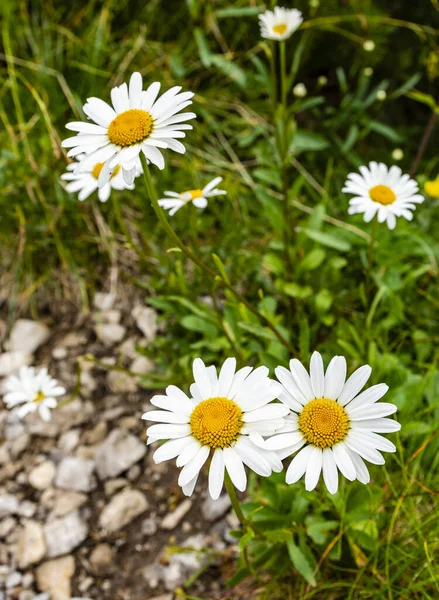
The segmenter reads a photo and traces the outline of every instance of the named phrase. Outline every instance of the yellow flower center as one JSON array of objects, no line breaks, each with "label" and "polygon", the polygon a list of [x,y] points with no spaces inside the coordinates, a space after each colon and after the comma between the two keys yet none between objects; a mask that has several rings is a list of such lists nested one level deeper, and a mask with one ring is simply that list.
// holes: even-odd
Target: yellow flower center
[{"label": "yellow flower center", "polygon": [[[97,163],[93,168],[92,172],[92,176],[96,179],[98,179],[102,169],[104,165],[104,163]],[[120,169],[120,165],[117,165],[114,169],[111,175],[110,179],[116,176]]]},{"label": "yellow flower center", "polygon": [[277,34],[282,35],[286,32],[287,28],[287,25],[283,23],[282,23],[274,26],[273,25],[272,31]]},{"label": "yellow flower center", "polygon": [[433,181],[427,181],[425,184],[424,188],[426,193],[430,196],[435,198],[439,198],[439,179],[437,179]]},{"label": "yellow flower center", "polygon": [[111,142],[119,146],[124,147],[130,146],[140,142],[149,137],[153,128],[153,119],[149,112],[138,109],[131,109],[120,114],[112,120],[108,128],[108,136]]},{"label": "yellow flower center", "polygon": [[392,189],[387,186],[379,184],[373,187],[369,190],[369,194],[372,200],[379,203],[383,205],[387,205],[391,204],[396,200],[396,196]]},{"label": "yellow flower center", "polygon": [[45,397],[45,395],[41,390],[34,399],[33,401],[34,403],[38,403],[42,401]]},{"label": "yellow flower center", "polygon": [[342,441],[346,436],[349,430],[349,420],[345,409],[340,405],[336,401],[324,398],[319,398],[309,402],[303,409],[299,417],[299,428],[309,443],[321,448],[329,448]]},{"label": "yellow flower center", "polygon": [[190,424],[193,436],[203,445],[206,445],[213,449],[229,447],[237,439],[243,425],[242,418],[242,411],[236,403],[229,399],[222,397],[214,397],[201,402],[196,406],[191,415]]},{"label": "yellow flower center", "polygon": [[196,189],[192,190],[187,191],[190,195],[192,200],[193,200],[202,196],[203,195],[203,191],[200,189]]}]

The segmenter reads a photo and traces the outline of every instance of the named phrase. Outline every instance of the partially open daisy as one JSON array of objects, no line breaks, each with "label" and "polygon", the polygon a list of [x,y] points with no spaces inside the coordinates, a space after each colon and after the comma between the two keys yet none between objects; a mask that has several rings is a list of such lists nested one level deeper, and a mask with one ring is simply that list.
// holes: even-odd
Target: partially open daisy
[{"label": "partially open daisy", "polygon": [[120,166],[126,183],[132,185],[135,175],[135,166],[141,151],[147,159],[161,169],[165,166],[164,158],[159,148],[172,150],[181,153],[185,153],[185,146],[176,138],[185,138],[185,131],[193,128],[184,122],[196,117],[195,113],[178,113],[191,104],[192,92],[179,93],[182,87],[177,86],[170,89],[157,99],[161,84],[155,81],[144,92],[141,73],[135,72],[130,79],[129,88],[126,83],[112,89],[111,94],[112,106],[97,97],[89,98],[82,109],[94,123],[72,122],[66,125],[68,129],[78,132],[76,136],[63,140],[62,147],[71,148],[67,156],[76,156],[83,153],[87,155],[78,165],[75,173],[86,172],[99,163],[104,163],[98,178],[99,187],[105,186],[116,166]]},{"label": "partially open daisy", "polygon": [[325,374],[322,357],[317,351],[311,356],[310,375],[297,359],[290,360],[290,370],[277,366],[276,375],[284,388],[278,398],[293,411],[285,418],[287,422],[283,429],[264,442],[264,448],[277,451],[281,459],[299,451],[290,464],[286,473],[286,482],[290,484],[296,482],[305,474],[305,487],[309,492],[315,488],[322,472],[327,489],[332,495],[338,490],[338,470],[348,479],[368,483],[371,478],[363,459],[375,464],[384,464],[385,460],[380,451],[395,452],[395,445],[377,433],[388,433],[400,430],[400,424],[392,419],[384,418],[396,412],[397,408],[393,403],[376,403],[389,389],[383,382],[359,393],[371,375],[371,367],[367,365],[360,367],[346,380],[346,359],[340,355],[331,359]]},{"label": "partially open daisy", "polygon": [[273,11],[268,10],[264,13],[259,15],[259,19],[262,37],[273,40],[281,41],[290,37],[300,26],[303,21],[302,12],[296,9],[289,9],[276,6]]},{"label": "partially open daisy", "polygon": [[[78,193],[78,200],[83,201],[86,199],[94,192],[98,189],[98,196],[100,201],[105,202],[108,200],[112,189],[119,190],[130,189],[134,189],[134,185],[130,185],[126,183],[119,165],[115,167],[108,182],[101,188],[98,187],[98,179],[103,167],[103,163],[97,163],[85,172],[76,173],[74,172],[78,166],[78,162],[74,162],[67,165],[66,172],[60,178],[68,182],[65,188],[68,193]],[[135,170],[135,178],[142,173],[140,160],[138,160]],[[79,162],[85,157],[85,155],[78,156]]]},{"label": "partially open daisy", "polygon": [[6,382],[6,393],[3,399],[9,409],[21,404],[17,412],[19,418],[22,418],[31,412],[39,411],[41,418],[48,422],[51,418],[50,409],[56,408],[57,404],[56,398],[65,394],[65,388],[59,385],[56,379],[52,378],[48,373],[46,368],[42,368],[37,372],[34,367],[21,367],[18,376],[14,375],[9,376]]},{"label": "partially open daisy", "polygon": [[418,192],[418,184],[409,175],[403,174],[400,168],[396,166],[389,168],[382,163],[370,162],[368,167],[364,166],[360,167],[360,173],[350,173],[342,191],[354,195],[349,204],[348,214],[364,213],[364,222],[370,222],[376,214],[379,223],[386,221],[389,229],[394,229],[396,225],[396,217],[403,217],[410,221],[413,217],[412,211],[416,209],[416,204],[422,203],[425,199]]},{"label": "partially open daisy", "polygon": [[224,190],[217,189],[216,186],[222,181],[222,177],[215,178],[202,189],[194,189],[179,193],[168,191],[163,192],[167,198],[163,198],[158,200],[159,205],[165,210],[169,210],[169,214],[172,216],[183,206],[191,202],[198,208],[204,209],[208,203],[207,198],[228,193]]},{"label": "partially open daisy", "polygon": [[245,491],[247,480],[244,464],[263,477],[282,470],[282,464],[275,452],[261,448],[264,436],[272,435],[285,424],[283,417],[290,411],[286,405],[271,402],[280,394],[281,386],[268,378],[268,369],[264,367],[257,368],[245,367],[235,372],[237,361],[233,358],[226,359],[218,375],[215,366],[206,367],[201,359],[197,358],[193,364],[194,383],[190,386],[191,398],[174,385],[166,388],[166,395],[156,395],[150,401],[161,410],[148,411],[142,418],[160,423],[147,428],[148,444],[158,440],[169,440],[155,451],[153,458],[156,463],[175,458],[178,466],[182,468],[178,481],[185,495],[190,496],[194,489],[200,470],[211,455],[211,460],[209,472],[209,491],[212,498],[217,500],[223,486],[225,468],[236,488],[241,491]]}]

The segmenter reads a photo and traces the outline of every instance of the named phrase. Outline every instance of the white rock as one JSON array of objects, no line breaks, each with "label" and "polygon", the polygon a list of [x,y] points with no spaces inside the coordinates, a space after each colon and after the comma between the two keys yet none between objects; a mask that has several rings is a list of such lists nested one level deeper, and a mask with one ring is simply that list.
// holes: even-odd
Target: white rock
[{"label": "white rock", "polygon": [[24,422],[30,434],[46,437],[56,437],[62,433],[74,427],[87,421],[94,410],[92,404],[88,402],[84,402],[78,397],[65,405],[52,411],[52,418],[50,422],[46,422],[41,419],[37,413],[28,414]]},{"label": "white rock", "polygon": [[94,574],[98,575],[103,575],[112,571],[116,566],[115,561],[115,557],[113,549],[107,544],[98,544],[91,553],[90,558],[90,562],[91,568]]},{"label": "white rock", "polygon": [[76,457],[66,457],[61,462],[58,467],[55,483],[56,487],[77,492],[89,492],[97,486],[93,476],[94,466],[95,468],[94,461]]},{"label": "white rock", "polygon": [[52,357],[56,360],[63,360],[67,357],[68,353],[67,349],[63,346],[59,346],[52,349]]},{"label": "white rock", "polygon": [[155,367],[154,362],[145,356],[140,355],[135,358],[131,364],[130,368],[131,372],[136,374],[143,375],[148,374],[154,371]]},{"label": "white rock", "polygon": [[22,575],[20,572],[16,571],[12,571],[8,576],[6,580],[6,584],[5,585],[6,589],[11,589],[21,584],[22,579]]},{"label": "white rock", "polygon": [[46,553],[46,545],[42,525],[36,521],[27,521],[19,537],[16,552],[16,557],[20,569],[25,569],[32,565],[37,563],[43,559]]},{"label": "white rock", "polygon": [[25,352],[32,354],[43,344],[46,342],[50,335],[50,330],[45,324],[28,319],[18,319],[13,326],[9,337],[8,346],[8,350]]},{"label": "white rock", "polygon": [[0,497],[0,517],[13,514],[17,514],[19,510],[19,503],[16,497],[12,495],[8,494],[2,494]]},{"label": "white rock", "polygon": [[135,320],[137,327],[141,330],[145,337],[147,341],[154,341],[156,336],[157,328],[157,316],[156,312],[153,308],[142,305],[136,305],[133,309],[131,314]]},{"label": "white rock", "polygon": [[104,344],[109,346],[119,342],[124,338],[126,331],[125,327],[117,323],[108,323],[104,324],[99,324],[95,326],[96,333],[98,337]]},{"label": "white rock", "polygon": [[216,500],[212,500],[209,494],[206,499],[202,504],[201,509],[203,516],[206,520],[211,522],[216,520],[223,516],[227,512],[231,506],[231,502],[229,496],[226,494],[224,494]]},{"label": "white rock", "polygon": [[151,516],[143,521],[142,523],[141,530],[142,534],[146,536],[151,536],[155,534],[157,530],[157,522],[155,517]]},{"label": "white rock", "polygon": [[70,600],[71,594],[71,580],[75,570],[75,562],[73,556],[67,556],[55,560],[47,561],[37,568],[36,573],[37,584],[40,591],[49,593],[51,600]]},{"label": "white rock", "polygon": [[186,579],[193,573],[200,569],[205,559],[201,553],[197,551],[207,548],[206,536],[202,534],[198,534],[186,539],[181,548],[191,548],[195,551],[187,551],[179,553],[175,553],[170,557],[168,565],[163,570],[163,576],[164,584],[167,590],[172,591],[183,584]]},{"label": "white rock", "polygon": [[186,499],[172,512],[168,513],[161,523],[161,529],[171,530],[175,528],[189,511],[192,506],[192,502],[190,499]]},{"label": "white rock", "polygon": [[0,377],[5,377],[19,370],[23,366],[28,366],[32,364],[33,358],[31,353],[20,351],[12,351],[0,354]]},{"label": "white rock", "polygon": [[58,441],[58,448],[66,452],[70,452],[74,450],[77,446],[80,440],[81,432],[79,429],[72,429],[62,434]]},{"label": "white rock", "polygon": [[51,558],[67,554],[82,543],[86,539],[88,532],[88,528],[86,524],[80,516],[78,511],[74,511],[61,518],[52,521],[45,524],[44,528],[44,532],[47,548],[47,556]]},{"label": "white rock", "polygon": [[110,293],[97,292],[94,298],[94,305],[98,310],[103,311],[107,311],[111,309],[114,303],[115,299],[115,295]]},{"label": "white rock", "polygon": [[137,490],[129,489],[125,489],[112,498],[110,502],[103,510],[100,516],[99,521],[100,526],[108,532],[112,532],[120,529],[135,519],[139,515],[148,509],[148,503],[144,494]]},{"label": "white rock", "polygon": [[39,490],[43,490],[49,487],[52,482],[56,472],[56,467],[51,461],[47,460],[34,467],[31,471],[28,479],[30,484],[35,488]]},{"label": "white rock", "polygon": [[5,538],[9,535],[9,534],[15,527],[17,523],[16,519],[12,517],[6,517],[6,518],[0,521],[0,539]]},{"label": "white rock", "polygon": [[108,385],[111,391],[115,393],[132,393],[137,391],[138,387],[138,383],[136,379],[125,372],[121,371],[114,370],[110,370],[107,376]]},{"label": "white rock", "polygon": [[31,518],[35,514],[37,509],[37,505],[33,502],[28,500],[23,500],[19,506],[18,513],[19,515],[27,518]]},{"label": "white rock", "polygon": [[102,480],[116,477],[137,462],[142,459],[146,452],[146,445],[133,435],[125,431],[118,429],[114,429],[108,436],[104,442],[98,446],[95,457],[97,473]]}]

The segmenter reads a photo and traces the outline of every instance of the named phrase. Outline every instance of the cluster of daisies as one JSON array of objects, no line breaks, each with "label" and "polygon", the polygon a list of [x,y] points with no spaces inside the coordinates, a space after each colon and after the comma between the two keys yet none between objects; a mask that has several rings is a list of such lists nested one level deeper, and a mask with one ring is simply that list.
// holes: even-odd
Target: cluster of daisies
[{"label": "cluster of daisies", "polygon": [[333,357],[325,371],[321,355],[315,351],[311,358],[309,373],[298,359],[291,359],[289,369],[279,366],[275,371],[277,381],[271,380],[266,367],[236,369],[236,360],[228,357],[219,371],[213,366],[206,367],[199,357],[193,362],[193,378],[189,395],[171,384],[164,395],[155,395],[150,401],[158,410],[147,411],[142,418],[154,422],[147,430],[148,444],[164,440],[152,457],[157,464],[173,458],[181,469],[178,482],[187,496],[192,494],[203,466],[209,460],[208,485],[210,496],[216,500],[221,492],[226,471],[237,490],[244,491],[247,483],[246,466],[259,475],[266,476],[283,470],[282,460],[295,454],[286,471],[286,482],[291,485],[305,475],[305,488],[310,491],[315,488],[321,475],[329,492],[334,495],[338,489],[338,471],[347,479],[368,483],[370,478],[365,461],[380,465],[385,462],[381,452],[395,452],[395,445],[380,434],[399,431],[400,423],[388,417],[398,410],[394,404],[379,401],[389,389],[383,382],[360,392],[372,373],[369,365],[359,367],[348,379],[346,360],[341,356]]}]

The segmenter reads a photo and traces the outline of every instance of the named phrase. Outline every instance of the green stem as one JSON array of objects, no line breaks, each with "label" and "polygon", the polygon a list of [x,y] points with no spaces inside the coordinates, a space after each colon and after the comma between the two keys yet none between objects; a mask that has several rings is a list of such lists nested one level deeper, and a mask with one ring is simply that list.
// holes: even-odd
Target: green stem
[{"label": "green stem", "polygon": [[283,107],[283,111],[286,111],[287,99],[287,87],[286,64],[286,45],[285,41],[280,41],[280,63],[281,85],[281,102]]},{"label": "green stem", "polygon": [[164,212],[159,205],[155,188],[145,156],[140,152],[140,157],[143,169],[144,180],[151,202],[153,208],[160,222],[163,226],[165,230],[176,245],[184,254],[202,270],[221,283],[226,288],[251,312],[263,321],[270,330],[275,334],[278,339],[291,353],[295,354],[295,349],[291,344],[267,317],[262,314],[253,306],[223,278],[194,254],[191,249],[186,246],[173,229],[167,219]]},{"label": "green stem", "polygon": [[368,252],[368,261],[366,277],[366,293],[369,293],[369,288],[370,282],[372,278],[372,274],[374,258],[374,251],[375,241],[377,229],[377,225],[378,223],[376,218],[374,218],[372,225],[371,237],[370,238]]},{"label": "green stem", "polygon": [[233,509],[245,532],[247,531],[248,527],[247,521],[244,515],[242,510],[233,484],[226,470],[224,480],[226,489],[231,501]]}]

